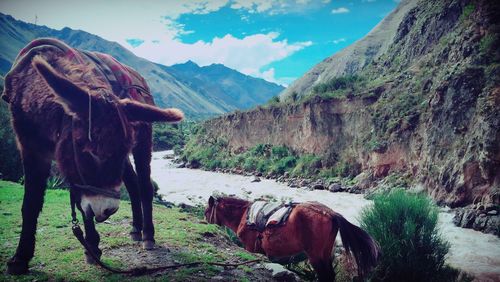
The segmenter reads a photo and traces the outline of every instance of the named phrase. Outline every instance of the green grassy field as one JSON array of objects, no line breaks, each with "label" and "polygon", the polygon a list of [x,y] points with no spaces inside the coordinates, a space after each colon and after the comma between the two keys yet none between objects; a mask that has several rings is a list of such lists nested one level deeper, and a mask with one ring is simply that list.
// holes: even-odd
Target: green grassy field
[{"label": "green grassy field", "polygon": [[[121,275],[115,275],[96,267],[85,263],[83,249],[71,232],[69,194],[64,190],[47,190],[44,207],[38,222],[35,256],[30,264],[30,274],[21,276],[10,276],[5,273],[7,260],[14,254],[21,231],[21,206],[24,188],[16,183],[0,181],[0,273],[0,281],[119,281],[125,278]],[[151,252],[143,251],[140,244],[130,240],[128,234],[130,227],[131,216],[130,203],[122,200],[119,211],[105,223],[96,225],[101,238],[100,247],[103,251],[103,260],[111,265],[120,267],[141,266],[153,266],[192,261],[233,261],[251,259],[255,257],[230,243],[217,226],[208,224],[193,215],[181,212],[176,208],[168,208],[158,205],[154,205],[154,218],[156,230],[156,240],[159,247]],[[253,269],[245,266],[237,269],[231,274],[222,268],[203,265],[195,268],[179,269],[144,277],[125,277],[129,281],[176,281],[188,279],[198,281],[207,279],[215,275],[225,275],[232,280],[251,280]]]}]

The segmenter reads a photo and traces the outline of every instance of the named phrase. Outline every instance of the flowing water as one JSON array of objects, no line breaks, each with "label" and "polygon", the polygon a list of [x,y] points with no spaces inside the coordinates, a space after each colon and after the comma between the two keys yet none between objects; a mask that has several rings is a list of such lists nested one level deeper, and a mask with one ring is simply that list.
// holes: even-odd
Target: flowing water
[{"label": "flowing water", "polygon": [[[159,185],[159,193],[163,195],[164,200],[178,204],[183,203],[193,205],[201,204],[205,205],[209,197],[216,191],[251,200],[262,196],[295,201],[316,201],[321,202],[342,215],[354,224],[358,224],[358,217],[363,207],[370,205],[371,201],[364,199],[362,195],[343,193],[333,193],[321,190],[310,191],[294,188],[290,188],[283,184],[270,180],[264,179],[260,182],[251,182],[253,177],[212,172],[182,168],[175,168],[171,161],[163,158],[168,152],[154,152],[152,166],[152,177]],[[462,269],[475,275],[481,280],[492,281],[500,281],[500,239],[494,235],[484,234],[473,230],[456,227],[452,222],[453,214],[448,209],[442,208],[439,217],[439,227],[444,238],[450,242],[451,247],[447,261],[450,265]]]}]

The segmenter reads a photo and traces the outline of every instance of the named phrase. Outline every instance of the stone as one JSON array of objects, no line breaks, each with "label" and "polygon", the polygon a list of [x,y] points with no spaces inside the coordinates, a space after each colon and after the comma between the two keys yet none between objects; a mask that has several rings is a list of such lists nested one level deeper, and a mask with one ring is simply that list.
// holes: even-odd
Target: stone
[{"label": "stone", "polygon": [[481,217],[480,215],[478,218],[477,216],[472,226],[474,230],[479,231],[484,230],[485,226],[486,228],[486,224],[488,220],[489,219],[485,216]]},{"label": "stone", "polygon": [[464,210],[462,209],[457,209],[453,218],[452,221],[453,222],[455,226],[460,226],[461,224],[462,219],[464,214]]},{"label": "stone", "polygon": [[252,182],[261,182],[261,179],[259,177],[255,176],[251,181]]},{"label": "stone", "polygon": [[310,183],[311,182],[307,179],[302,179],[301,181],[300,179],[299,186],[301,187],[308,186]]},{"label": "stone", "polygon": [[498,213],[498,211],[496,210],[491,210],[487,212],[487,215],[497,215]]},{"label": "stone", "polygon": [[329,191],[332,192],[340,192],[344,191],[344,190],[340,184],[338,183],[332,183],[328,188]]},{"label": "stone", "polygon": [[324,190],[325,188],[323,184],[319,183],[316,183],[312,185],[312,189],[315,190]]},{"label": "stone", "polygon": [[472,228],[473,225],[475,221],[476,215],[476,211],[471,209],[465,211],[462,219],[461,226],[459,227],[468,228]]},{"label": "stone", "polygon": [[292,272],[288,270],[281,265],[276,263],[265,263],[264,266],[266,269],[271,271],[272,273],[273,278],[280,281],[299,281],[298,277]]},{"label": "stone", "polygon": [[288,178],[290,176],[289,172],[285,172],[283,176],[284,178]]}]

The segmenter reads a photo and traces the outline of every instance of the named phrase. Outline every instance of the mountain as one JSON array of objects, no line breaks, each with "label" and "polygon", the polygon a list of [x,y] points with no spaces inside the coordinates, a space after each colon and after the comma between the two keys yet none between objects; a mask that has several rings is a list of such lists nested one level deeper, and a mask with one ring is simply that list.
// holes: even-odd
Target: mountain
[{"label": "mountain", "polygon": [[412,0],[405,0],[400,2],[396,9],[387,16],[364,37],[356,42],[323,61],[315,66],[309,71],[290,85],[287,89],[279,95],[284,98],[296,93],[300,98],[310,93],[315,85],[329,81],[333,78],[348,75],[353,75],[359,71],[374,59],[387,52],[389,45],[393,42],[400,23],[403,17],[415,6],[418,1]]},{"label": "mountain", "polygon": [[263,143],[289,147],[298,154],[313,154],[321,157],[324,170],[356,178],[357,186],[364,189],[378,185],[412,187],[426,191],[439,203],[454,207],[478,203],[489,205],[500,205],[500,91],[500,2],[485,0],[405,0],[363,39],[320,63],[283,93],[279,104],[231,114],[206,121],[204,127],[205,138],[221,138],[227,141],[232,151],[239,152]]},{"label": "mountain", "polygon": [[214,64],[204,67],[200,67],[192,61],[167,67],[166,70],[179,80],[205,97],[213,103],[219,105],[227,111],[232,111],[238,109],[248,109],[260,104],[264,104],[283,90],[282,86],[249,76],[243,74],[232,69],[228,68],[221,64]]},{"label": "mountain", "polygon": [[[68,29],[56,30],[43,26],[34,25],[17,20],[10,16],[0,13],[0,74],[3,78],[8,71],[19,50],[32,40],[39,37],[50,37],[57,38],[76,48],[110,54],[122,62],[137,70],[147,81],[150,87],[156,103],[162,107],[177,107],[181,109],[191,118],[204,118],[225,113],[232,110],[249,108],[265,102],[271,97],[277,95],[283,88],[275,84],[259,79],[246,76],[222,65],[218,65],[207,68],[195,68],[189,72],[182,71],[182,67],[167,67],[136,56],[131,52],[115,42],[111,42],[84,31]],[[190,80],[189,75],[193,75],[196,79]],[[200,70],[201,74],[195,74],[196,70]]]}]

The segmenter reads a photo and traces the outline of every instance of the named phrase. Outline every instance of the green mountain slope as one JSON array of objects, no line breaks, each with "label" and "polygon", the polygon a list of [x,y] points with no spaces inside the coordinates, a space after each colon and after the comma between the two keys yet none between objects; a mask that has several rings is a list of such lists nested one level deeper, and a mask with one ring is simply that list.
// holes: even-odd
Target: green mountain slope
[{"label": "green mountain slope", "polygon": [[166,69],[176,78],[189,86],[196,91],[215,103],[222,105],[228,111],[239,109],[247,109],[259,104],[265,103],[271,98],[284,89],[284,87],[263,80],[248,76],[219,64],[213,64],[209,66],[201,67],[190,61],[186,62],[188,63],[175,65]]}]

